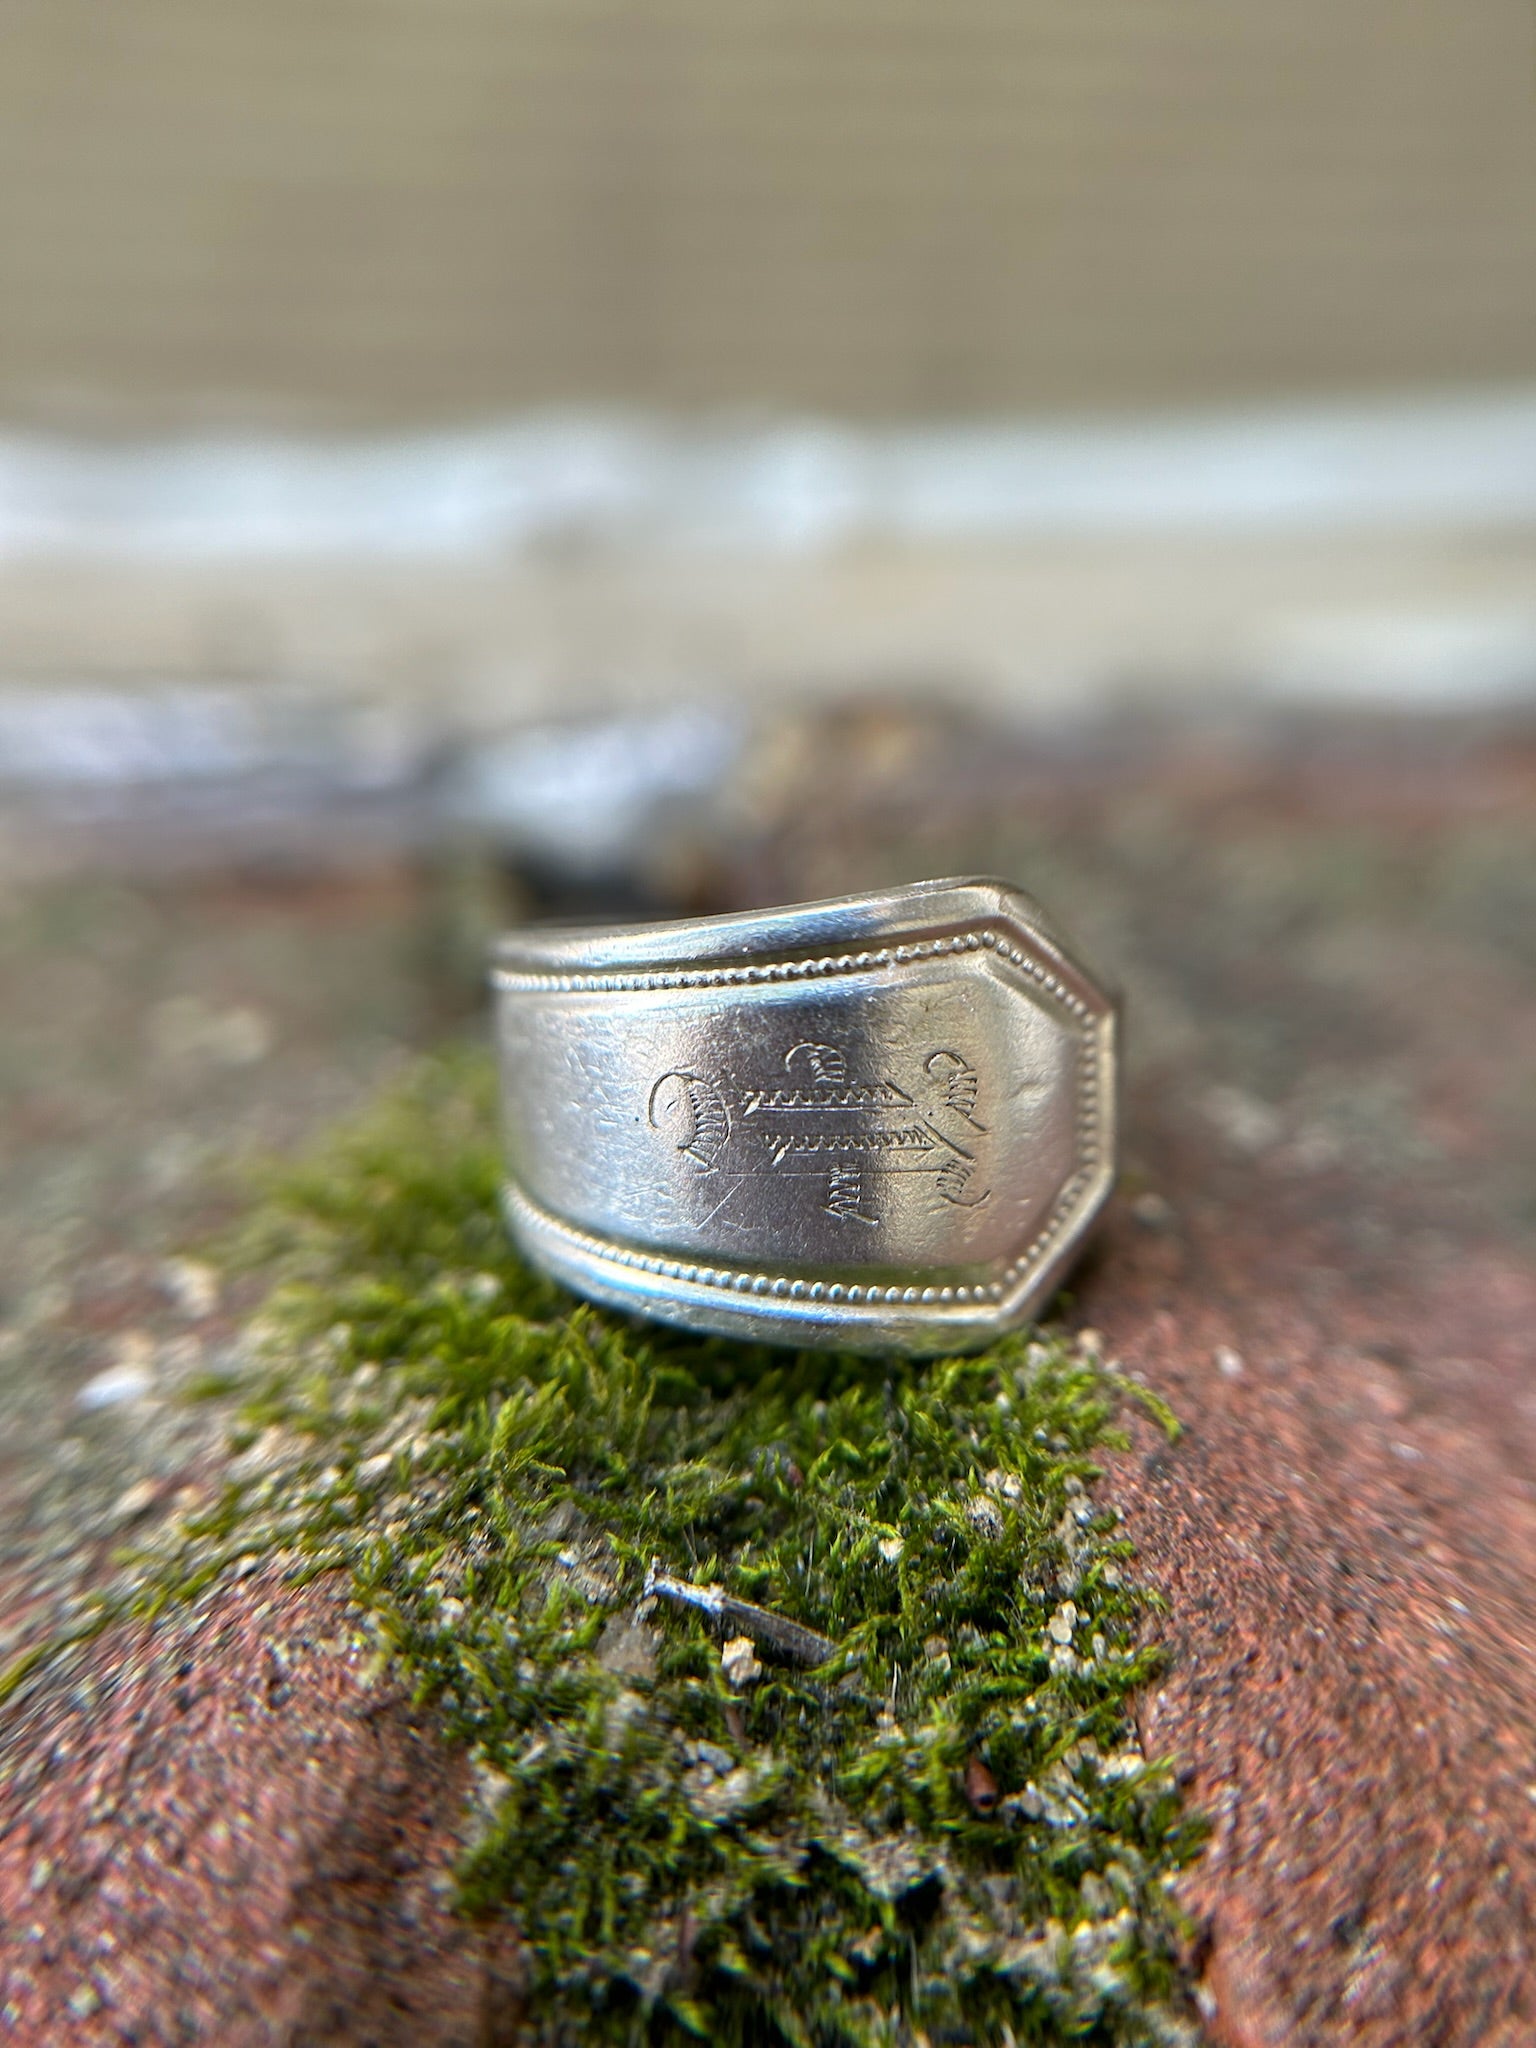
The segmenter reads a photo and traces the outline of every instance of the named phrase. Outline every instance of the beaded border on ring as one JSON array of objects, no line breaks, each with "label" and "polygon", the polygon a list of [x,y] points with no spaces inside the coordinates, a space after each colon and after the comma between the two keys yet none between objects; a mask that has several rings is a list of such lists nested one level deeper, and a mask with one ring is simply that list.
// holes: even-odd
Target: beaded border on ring
[{"label": "beaded border on ring", "polygon": [[912,1286],[814,1281],[700,1264],[623,1246],[555,1216],[509,1182],[505,1191],[515,1206],[542,1229],[566,1240],[574,1249],[617,1265],[716,1290],[859,1307],[896,1304],[956,1307],[1000,1304],[1017,1281],[1049,1252],[1069,1221],[1082,1192],[1100,1167],[1100,1079],[1095,1011],[1055,975],[992,926],[977,930],[864,951],[751,966],[713,968],[613,970],[568,974],[500,967],[493,969],[493,986],[511,991],[559,993],[632,992],[654,989],[736,986],[866,971],[954,953],[987,951],[1034,982],[1066,1010],[1077,1027],[1077,1136],[1080,1162],[1030,1246],[994,1281],[972,1285]]}]

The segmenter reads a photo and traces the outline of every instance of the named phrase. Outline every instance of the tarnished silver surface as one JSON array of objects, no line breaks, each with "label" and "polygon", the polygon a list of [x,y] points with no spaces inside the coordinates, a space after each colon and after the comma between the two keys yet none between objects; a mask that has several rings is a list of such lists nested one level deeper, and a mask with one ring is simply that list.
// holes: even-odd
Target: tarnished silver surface
[{"label": "tarnished silver surface", "polygon": [[1116,1022],[1113,1004],[1065,950],[1032,900],[999,881],[933,881],[880,894],[729,917],[618,929],[524,928],[500,941],[493,964],[509,1171],[504,1200],[511,1229],[527,1256],[584,1296],[675,1324],[771,1342],[930,1352],[976,1347],[1025,1319],[1052,1291],[1109,1191],[1115,1167]]}]

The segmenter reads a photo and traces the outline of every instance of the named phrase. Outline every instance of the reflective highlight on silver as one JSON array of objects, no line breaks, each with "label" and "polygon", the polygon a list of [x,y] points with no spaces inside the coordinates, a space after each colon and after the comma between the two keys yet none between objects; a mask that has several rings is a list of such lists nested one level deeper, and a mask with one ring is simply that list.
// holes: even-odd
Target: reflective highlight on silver
[{"label": "reflective highlight on silver", "polygon": [[1112,1003],[1067,951],[1030,898],[1000,881],[933,881],[877,895],[699,921],[612,929],[528,928],[502,939],[493,965],[509,1172],[504,1201],[512,1233],[531,1260],[586,1297],[685,1327],[778,1343],[929,1352],[974,1348],[1028,1318],[1058,1283],[1108,1193],[1114,1176],[1116,1019]]}]

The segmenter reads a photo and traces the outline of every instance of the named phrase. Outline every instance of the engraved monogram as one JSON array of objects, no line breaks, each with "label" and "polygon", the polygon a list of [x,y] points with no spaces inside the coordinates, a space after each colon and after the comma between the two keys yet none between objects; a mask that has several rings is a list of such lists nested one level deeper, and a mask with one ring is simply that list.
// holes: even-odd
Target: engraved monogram
[{"label": "engraved monogram", "polygon": [[799,1042],[783,1054],[782,1078],[744,1078],[726,1071],[672,1069],[659,1076],[648,1093],[647,1120],[699,1174],[741,1177],[762,1174],[815,1178],[824,1214],[863,1226],[876,1226],[880,1178],[891,1173],[925,1173],[938,1200],[953,1206],[975,1208],[989,1199],[980,1159],[988,1127],[977,1118],[982,1078],[967,1056],[947,1046],[929,1052],[907,1089],[888,1075],[871,1077],[851,1072],[846,1049],[831,1043]]}]

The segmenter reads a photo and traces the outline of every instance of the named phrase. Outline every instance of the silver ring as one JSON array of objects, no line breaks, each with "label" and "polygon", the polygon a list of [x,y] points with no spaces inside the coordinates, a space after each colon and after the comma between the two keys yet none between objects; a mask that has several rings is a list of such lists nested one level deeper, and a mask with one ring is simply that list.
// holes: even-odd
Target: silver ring
[{"label": "silver ring", "polygon": [[993,880],[942,880],[872,895],[740,915],[620,928],[526,927],[499,941],[493,967],[508,1167],[503,1203],[513,1236],[531,1261],[584,1297],[689,1329],[777,1343],[933,1353],[974,1348],[1025,1321],[1058,1284],[1113,1184],[1116,1135],[1116,1008],[1021,891]]}]

